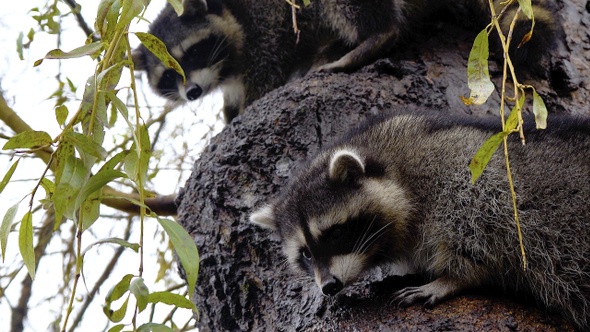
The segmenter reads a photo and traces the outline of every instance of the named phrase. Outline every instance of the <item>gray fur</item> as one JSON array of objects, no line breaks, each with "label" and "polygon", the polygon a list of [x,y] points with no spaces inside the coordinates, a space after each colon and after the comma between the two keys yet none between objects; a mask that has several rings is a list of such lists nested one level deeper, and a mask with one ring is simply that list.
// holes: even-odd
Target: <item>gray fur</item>
[{"label": "gray fur", "polygon": [[[185,13],[179,18],[169,3],[150,26],[150,32],[162,40],[170,52],[181,64],[187,76],[186,86],[182,83],[180,76],[168,69],[142,45],[133,52],[133,60],[137,69],[146,71],[149,82],[154,90],[175,103],[195,100],[221,87],[224,98],[223,116],[228,123],[247,106],[267,92],[284,84],[290,79],[305,74],[308,70],[325,71],[352,71],[385,54],[426,15],[432,14],[447,6],[462,19],[472,21],[474,16],[482,18],[482,29],[488,19],[486,0],[378,0],[370,1],[348,0],[314,0],[310,6],[297,11],[297,24],[301,32],[298,38],[293,31],[292,7],[284,0],[184,0]],[[537,19],[536,32],[530,44],[539,46],[526,54],[524,58],[537,57],[548,52],[557,29],[557,24],[551,15],[553,11],[546,0],[537,0],[536,12],[545,13]],[[205,40],[209,37],[216,37],[202,46],[195,42]],[[164,90],[159,84],[167,77],[169,82]],[[198,45],[191,56],[187,55],[191,45]],[[502,22],[506,32],[509,21]],[[529,31],[525,23],[520,30]]]},{"label": "gray fur", "polygon": [[466,119],[443,118],[419,115],[404,115],[390,117],[367,124],[312,159],[274,201],[250,217],[255,223],[261,215],[265,225],[276,230],[282,239],[284,252],[293,267],[312,276],[325,294],[333,295],[376,265],[399,266],[431,278],[432,282],[420,287],[405,288],[394,295],[401,305],[423,302],[433,305],[466,289],[487,285],[498,287],[510,293],[528,294],[545,307],[560,312],[582,330],[590,330],[590,154],[590,119],[550,118],[547,130],[526,129],[527,144],[523,146],[515,134],[509,138],[510,162],[518,199],[518,207],[528,265],[524,272],[522,263],[502,149],[497,151],[481,177],[473,186],[470,182],[469,162],[483,142],[498,130],[498,124]]}]

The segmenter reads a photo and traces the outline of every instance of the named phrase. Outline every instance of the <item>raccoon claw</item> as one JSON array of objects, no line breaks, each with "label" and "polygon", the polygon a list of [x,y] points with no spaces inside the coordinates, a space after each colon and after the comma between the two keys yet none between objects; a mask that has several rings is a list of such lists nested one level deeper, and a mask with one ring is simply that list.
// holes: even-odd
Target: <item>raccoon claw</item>
[{"label": "raccoon claw", "polygon": [[394,293],[394,302],[397,302],[399,307],[406,307],[419,302],[424,302],[424,307],[432,307],[455,294],[461,287],[456,282],[452,282],[444,278],[439,278],[428,284],[417,287],[408,287]]},{"label": "raccoon claw", "polygon": [[408,307],[419,302],[424,301],[424,306],[430,307],[436,303],[434,303],[433,295],[425,291],[424,286],[420,287],[408,287],[394,293],[394,302],[397,302],[398,306],[404,308]]}]

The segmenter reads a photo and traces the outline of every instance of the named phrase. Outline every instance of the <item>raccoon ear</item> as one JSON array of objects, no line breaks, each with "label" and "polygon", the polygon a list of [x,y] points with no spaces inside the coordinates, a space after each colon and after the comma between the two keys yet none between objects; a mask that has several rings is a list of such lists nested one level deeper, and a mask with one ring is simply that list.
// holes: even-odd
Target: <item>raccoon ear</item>
[{"label": "raccoon ear", "polygon": [[222,15],[222,7],[221,0],[183,0],[182,3],[184,10],[182,17],[190,17],[196,15],[202,15],[211,14]]},{"label": "raccoon ear", "polygon": [[252,213],[249,218],[250,222],[265,228],[269,229],[276,230],[276,225],[274,211],[274,206],[270,204],[266,205]]},{"label": "raccoon ear", "polygon": [[135,70],[141,71],[145,71],[146,69],[145,57],[144,52],[146,50],[141,47],[143,46],[140,46],[132,50],[131,55],[132,60],[134,67]]},{"label": "raccoon ear", "polygon": [[360,178],[365,174],[365,165],[361,156],[355,151],[346,149],[342,149],[335,152],[332,156],[330,161],[328,173],[331,180],[343,183],[357,183]]}]

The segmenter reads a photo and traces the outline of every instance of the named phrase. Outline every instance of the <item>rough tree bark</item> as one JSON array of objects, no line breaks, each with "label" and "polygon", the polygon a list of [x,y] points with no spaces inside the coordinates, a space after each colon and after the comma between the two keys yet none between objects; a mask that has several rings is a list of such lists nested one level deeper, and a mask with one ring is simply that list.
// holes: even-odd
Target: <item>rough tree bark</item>
[{"label": "rough tree bark", "polygon": [[[512,297],[503,297],[488,291],[475,291],[448,301],[432,309],[415,306],[402,310],[390,303],[392,291],[415,281],[410,278],[385,277],[378,271],[334,299],[322,297],[312,280],[297,278],[284,263],[277,240],[268,232],[250,225],[247,220],[249,213],[274,195],[287,182],[292,170],[308,155],[314,153],[368,116],[385,111],[415,107],[438,112],[451,112],[481,116],[497,114],[498,96],[494,95],[486,105],[469,109],[460,102],[459,95],[467,95],[465,67],[471,43],[477,33],[445,22],[424,25],[413,38],[393,51],[390,56],[351,74],[311,74],[270,93],[250,106],[245,113],[215,137],[196,163],[192,174],[179,198],[178,220],[195,239],[201,255],[201,268],[194,301],[200,309],[200,331],[244,330],[367,331],[387,330],[404,331],[478,330],[499,331],[565,331],[573,329],[560,318]],[[560,2],[566,36],[562,47],[552,59],[545,78],[533,83],[552,112],[588,113],[587,102],[590,96],[590,45],[589,40],[590,23],[589,6],[584,0]],[[496,79],[501,75],[497,68],[490,70]]]}]

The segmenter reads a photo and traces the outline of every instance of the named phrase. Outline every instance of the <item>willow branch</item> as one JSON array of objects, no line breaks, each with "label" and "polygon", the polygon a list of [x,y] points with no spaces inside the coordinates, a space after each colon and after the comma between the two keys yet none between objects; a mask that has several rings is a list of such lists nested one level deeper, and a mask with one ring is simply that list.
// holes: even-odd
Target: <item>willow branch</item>
[{"label": "willow branch", "polygon": [[[100,288],[109,277],[114,270],[115,265],[119,262],[120,257],[126,248],[123,246],[118,246],[110,261],[104,269],[102,274],[96,282],[94,286],[86,298],[83,304],[79,309],[78,313],[68,331],[70,332],[74,332],[84,317],[85,312],[93,300],[95,296],[98,292]],[[131,233],[132,220],[133,219],[129,218],[127,227],[125,231],[124,240],[129,240]]]},{"label": "willow branch", "polygon": [[[102,194],[110,198],[103,198],[102,203],[112,208],[125,212],[135,214],[139,214],[139,207],[130,201],[139,201],[139,195],[126,193],[121,192],[109,186],[105,186]],[[8,106],[2,94],[0,94],[0,120],[6,124],[9,128],[17,134],[29,130],[33,130],[25,121],[20,118],[12,108]],[[163,196],[159,195],[153,198],[146,198],[144,204],[152,211],[160,215],[176,215],[175,195],[169,195]],[[34,155],[42,160],[46,164],[50,162],[53,151],[50,149],[34,150]],[[50,164],[50,170],[55,171],[55,163]]]}]

